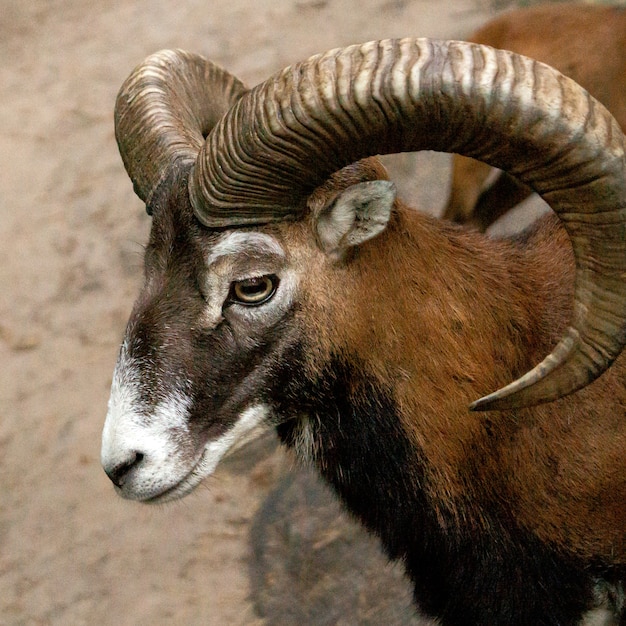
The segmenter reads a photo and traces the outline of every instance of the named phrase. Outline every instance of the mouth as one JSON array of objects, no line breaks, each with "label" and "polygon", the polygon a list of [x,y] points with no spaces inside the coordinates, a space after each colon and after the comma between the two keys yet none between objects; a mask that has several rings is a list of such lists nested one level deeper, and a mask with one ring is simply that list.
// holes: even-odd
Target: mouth
[{"label": "mouth", "polygon": [[[154,494],[149,493],[143,498],[138,498],[141,502],[149,504],[159,504],[183,498],[196,488],[204,479],[212,474],[221,460],[252,441],[267,431],[266,419],[267,408],[263,406],[255,406],[244,412],[235,427],[220,437],[205,444],[201,454],[188,472],[174,484]],[[119,494],[124,496],[123,491]]]},{"label": "mouth", "polygon": [[155,495],[142,500],[143,503],[150,504],[159,504],[181,499],[190,493],[208,476],[213,472],[216,462],[212,468],[208,462],[209,448],[207,445],[204,449],[199,459],[192,468],[179,482]]}]

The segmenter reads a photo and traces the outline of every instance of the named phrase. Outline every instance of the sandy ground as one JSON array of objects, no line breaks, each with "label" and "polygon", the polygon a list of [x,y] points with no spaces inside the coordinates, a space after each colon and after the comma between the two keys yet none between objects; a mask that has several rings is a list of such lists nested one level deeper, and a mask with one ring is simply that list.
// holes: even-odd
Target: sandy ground
[{"label": "sandy ground", "polygon": [[[249,533],[253,517],[287,463],[279,452],[252,451],[224,466],[205,486],[182,502],[154,509],[119,500],[99,465],[99,447],[112,370],[125,322],[140,283],[142,247],[151,224],[123,169],[113,135],[112,112],[116,92],[129,71],[148,54],[165,47],[179,47],[202,53],[252,85],[289,63],[328,48],[376,38],[404,36],[462,37],[504,4],[475,0],[217,0],[93,1],[79,0],[0,0],[0,360],[0,625],[261,624],[250,600]],[[438,212],[445,197],[448,157],[418,155],[391,162],[406,194],[414,191],[417,205]]]}]

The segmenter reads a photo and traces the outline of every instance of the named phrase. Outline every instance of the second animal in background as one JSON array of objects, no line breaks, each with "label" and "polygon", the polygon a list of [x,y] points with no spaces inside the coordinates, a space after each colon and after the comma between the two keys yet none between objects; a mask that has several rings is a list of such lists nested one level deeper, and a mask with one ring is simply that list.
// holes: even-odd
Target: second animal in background
[{"label": "second animal in background", "polygon": [[[498,16],[469,37],[469,41],[516,52],[551,65],[580,84],[609,109],[622,128],[626,131],[626,7],[596,6],[579,4],[559,3],[514,10]],[[492,174],[493,169],[484,163],[459,155],[454,155],[450,194],[443,215],[445,219],[474,226],[483,231],[532,193],[531,189],[506,173]]]}]

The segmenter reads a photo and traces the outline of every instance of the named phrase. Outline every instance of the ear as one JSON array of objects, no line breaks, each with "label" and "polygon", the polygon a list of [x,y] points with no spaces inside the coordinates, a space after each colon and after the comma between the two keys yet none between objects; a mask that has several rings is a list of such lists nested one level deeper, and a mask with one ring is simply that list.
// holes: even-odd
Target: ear
[{"label": "ear", "polygon": [[331,204],[322,211],[317,219],[317,234],[322,249],[329,254],[340,256],[351,247],[359,245],[377,235],[384,230],[388,222],[396,195],[396,188],[392,182],[383,180],[376,180],[352,185],[338,195]]}]

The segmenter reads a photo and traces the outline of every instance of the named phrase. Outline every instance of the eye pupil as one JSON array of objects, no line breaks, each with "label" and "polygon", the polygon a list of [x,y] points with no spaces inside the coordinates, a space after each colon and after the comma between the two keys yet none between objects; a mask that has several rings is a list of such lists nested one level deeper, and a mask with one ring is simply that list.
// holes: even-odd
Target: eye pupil
[{"label": "eye pupil", "polygon": [[241,304],[248,305],[259,305],[264,303],[272,297],[276,290],[278,279],[274,276],[261,276],[247,279],[233,283],[232,292],[232,300]]}]

